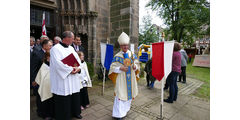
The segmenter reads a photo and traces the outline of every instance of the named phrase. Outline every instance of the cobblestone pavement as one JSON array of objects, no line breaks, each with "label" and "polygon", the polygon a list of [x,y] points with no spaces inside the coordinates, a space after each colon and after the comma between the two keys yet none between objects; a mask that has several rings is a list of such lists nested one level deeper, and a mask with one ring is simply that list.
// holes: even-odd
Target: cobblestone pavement
[{"label": "cobblestone pavement", "polygon": [[[199,87],[204,83],[194,79],[187,78],[187,84],[178,83],[179,89],[179,93],[177,101],[172,104],[164,103],[163,106],[163,114],[164,120],[210,120],[210,102],[207,100],[192,96],[191,94]],[[160,114],[160,110],[161,92],[159,88],[161,89],[160,82],[156,82],[154,89],[149,89],[144,85],[146,84],[145,79],[140,79],[138,83],[139,95],[132,101],[131,108],[124,120],[154,120],[159,119]],[[113,120],[112,116],[113,98],[114,100],[113,91],[113,85],[110,80],[106,82],[106,88],[103,96],[101,90],[101,85],[95,85],[95,87],[89,89],[90,107],[82,111],[82,116],[83,116],[82,120]],[[41,120],[41,118],[37,117],[36,112],[36,108],[33,104],[34,99],[31,96],[31,120]],[[164,91],[164,98],[167,98],[168,94],[168,91]],[[79,120],[74,118],[73,118],[73,120]]]}]

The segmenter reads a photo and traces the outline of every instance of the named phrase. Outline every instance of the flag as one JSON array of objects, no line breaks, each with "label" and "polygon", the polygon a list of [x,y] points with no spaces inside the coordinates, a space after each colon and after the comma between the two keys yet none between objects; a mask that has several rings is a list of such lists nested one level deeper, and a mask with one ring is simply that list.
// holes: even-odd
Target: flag
[{"label": "flag", "polygon": [[101,63],[108,71],[110,67],[110,66],[112,62],[113,56],[113,45],[104,43],[100,43],[101,51]]},{"label": "flag", "polygon": [[152,45],[152,74],[157,80],[161,81],[163,79],[164,75],[166,79],[168,75],[171,71],[172,69],[172,57],[173,51],[174,41],[166,41],[168,42],[164,42],[154,43]]},{"label": "flag", "polygon": [[47,32],[45,24],[45,12],[43,12],[43,16],[42,25],[42,35],[47,35]]}]

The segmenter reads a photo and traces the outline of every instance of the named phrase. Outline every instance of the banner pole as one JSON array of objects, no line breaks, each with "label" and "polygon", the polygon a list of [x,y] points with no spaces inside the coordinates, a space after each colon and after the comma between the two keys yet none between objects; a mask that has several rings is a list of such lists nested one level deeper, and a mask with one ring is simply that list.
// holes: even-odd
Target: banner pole
[{"label": "banner pole", "polygon": [[[165,74],[161,82],[161,98],[160,111],[160,119],[163,120],[163,105],[164,93],[164,89],[163,89],[165,78],[166,80],[165,76]],[[165,36],[164,31],[162,34],[162,42],[165,42],[164,38]],[[164,68],[165,70],[165,67]]]},{"label": "banner pole", "polygon": [[104,95],[105,82],[105,76],[106,70],[104,66],[103,80],[103,88],[102,95]]}]

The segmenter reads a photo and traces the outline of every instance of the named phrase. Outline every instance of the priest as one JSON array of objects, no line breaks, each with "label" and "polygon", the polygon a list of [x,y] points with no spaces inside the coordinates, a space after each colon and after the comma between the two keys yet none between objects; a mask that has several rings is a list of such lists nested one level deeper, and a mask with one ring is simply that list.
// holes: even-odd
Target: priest
[{"label": "priest", "polygon": [[138,95],[137,79],[138,81],[139,79],[139,75],[140,67],[139,62],[135,54],[129,50],[129,43],[130,39],[128,35],[126,33],[122,32],[120,36],[118,38],[118,42],[120,46],[121,50],[114,56],[109,72],[109,77],[113,82],[115,86],[114,89],[114,93],[115,97],[114,102],[112,116],[117,119],[121,119],[127,115],[127,113],[130,109],[132,100]]},{"label": "priest", "polygon": [[80,104],[80,96],[79,92],[82,87],[80,80],[77,73],[81,72],[80,66],[77,66],[77,62],[74,67],[69,64],[64,64],[63,59],[66,60],[65,58],[69,56],[71,54],[73,54],[72,60],[73,56],[80,65],[81,60],[79,59],[78,55],[75,51],[71,45],[73,41],[74,37],[74,34],[70,31],[64,31],[62,35],[63,39],[60,43],[55,45],[50,51],[51,56],[50,57],[50,75],[51,87],[51,91],[53,94],[53,96],[55,104],[55,116],[56,120],[71,120],[71,117],[75,117],[79,119],[83,117],[79,114],[81,113]]}]

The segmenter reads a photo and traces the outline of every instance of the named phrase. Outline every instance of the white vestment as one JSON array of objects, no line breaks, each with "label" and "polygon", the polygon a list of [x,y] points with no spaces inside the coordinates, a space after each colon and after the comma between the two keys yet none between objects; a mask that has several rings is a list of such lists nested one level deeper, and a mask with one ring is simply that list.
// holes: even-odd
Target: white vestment
[{"label": "white vestment", "polygon": [[81,73],[79,75],[80,80],[82,83],[85,79],[87,83],[82,84],[84,88],[85,87],[92,87],[92,84],[91,79],[89,74],[88,69],[86,62],[84,62],[80,64],[81,69]]},{"label": "white vestment", "polygon": [[[70,95],[74,93],[80,92],[80,90],[82,87],[79,77],[78,73],[76,74],[71,74],[71,71],[74,69],[66,64],[64,64],[61,60],[63,59],[72,53],[77,60],[80,65],[80,60],[78,55],[75,51],[72,46],[68,46],[67,48],[63,47],[61,44],[57,44],[51,48],[50,53],[50,72],[51,88],[51,92],[57,95],[60,95],[65,96]],[[79,67],[80,69],[80,66]]]},{"label": "white vestment", "polygon": [[117,118],[121,118],[125,116],[126,116],[127,112],[130,110],[131,104],[132,99],[130,100],[125,101],[121,100],[116,96],[115,96],[113,108],[112,116]]},{"label": "white vestment", "polygon": [[127,51],[129,58],[133,59],[134,58],[134,63],[136,67],[136,68],[134,71],[131,66],[131,93],[131,99],[128,98],[128,92],[126,76],[126,72],[120,70],[120,68],[123,64],[123,59],[124,59],[122,51],[118,52],[114,57],[114,59],[110,67],[109,76],[109,77],[113,82],[115,85],[114,90],[115,98],[113,107],[113,111],[112,116],[117,118],[121,118],[125,116],[126,116],[127,112],[130,110],[132,98],[134,99],[138,94],[137,81],[139,79],[139,75],[140,67],[139,63],[137,59],[133,57],[131,51]]},{"label": "white vestment", "polygon": [[39,70],[37,75],[35,79],[36,82],[39,86],[38,92],[40,96],[42,102],[43,101],[44,101],[52,97],[53,96],[51,92],[50,81],[50,75],[49,66],[46,64],[44,62]]}]

